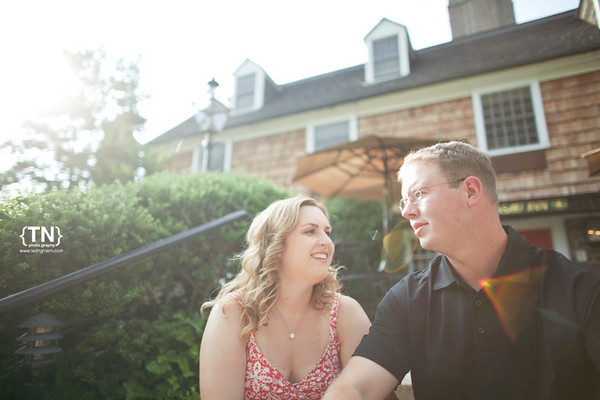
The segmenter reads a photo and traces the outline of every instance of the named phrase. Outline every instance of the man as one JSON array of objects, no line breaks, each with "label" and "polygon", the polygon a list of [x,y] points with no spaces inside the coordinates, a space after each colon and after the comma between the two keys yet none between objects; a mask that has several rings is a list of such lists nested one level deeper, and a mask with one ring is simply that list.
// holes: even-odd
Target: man
[{"label": "man", "polygon": [[556,252],[531,246],[511,228],[502,226],[499,216],[495,174],[488,155],[469,145],[459,142],[449,142],[422,149],[407,156],[399,173],[403,197],[400,203],[402,215],[408,219],[423,248],[442,253],[431,261],[429,268],[410,274],[392,288],[380,303],[369,334],[365,336],[348,365],[327,392],[323,400],[383,399],[410,370],[416,399],[600,399],[600,270],[572,262]]}]

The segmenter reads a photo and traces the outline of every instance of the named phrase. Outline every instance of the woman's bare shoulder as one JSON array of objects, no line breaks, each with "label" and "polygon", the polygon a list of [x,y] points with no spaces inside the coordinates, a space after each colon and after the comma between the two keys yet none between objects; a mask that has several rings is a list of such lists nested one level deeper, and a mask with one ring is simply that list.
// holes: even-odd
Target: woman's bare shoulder
[{"label": "woman's bare shoulder", "polygon": [[232,317],[240,317],[243,311],[243,307],[240,302],[239,298],[234,295],[225,295],[217,301],[212,307],[209,318],[216,319],[222,319],[220,318],[228,319]]},{"label": "woman's bare shoulder", "polygon": [[351,297],[346,295],[341,295],[339,299],[340,301],[340,305],[338,313],[338,319],[341,326],[358,324],[363,326],[371,324],[364,310],[358,301]]},{"label": "woman's bare shoulder", "polygon": [[350,311],[363,310],[362,307],[359,302],[355,299],[349,296],[341,294],[339,297],[340,306],[340,310],[345,309]]}]

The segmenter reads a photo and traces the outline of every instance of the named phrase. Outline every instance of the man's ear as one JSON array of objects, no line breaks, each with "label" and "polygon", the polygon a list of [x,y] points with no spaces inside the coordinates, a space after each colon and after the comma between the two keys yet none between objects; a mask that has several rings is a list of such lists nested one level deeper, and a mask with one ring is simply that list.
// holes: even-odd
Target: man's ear
[{"label": "man's ear", "polygon": [[464,183],[466,190],[468,205],[470,207],[477,205],[482,199],[484,195],[484,191],[483,184],[480,179],[474,176],[470,176],[465,179]]}]

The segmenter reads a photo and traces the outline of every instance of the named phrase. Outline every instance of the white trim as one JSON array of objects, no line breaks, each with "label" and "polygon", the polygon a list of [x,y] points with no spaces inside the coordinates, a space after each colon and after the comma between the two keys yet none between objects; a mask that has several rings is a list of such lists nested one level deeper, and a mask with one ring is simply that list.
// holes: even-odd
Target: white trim
[{"label": "white trim", "polygon": [[315,153],[315,127],[334,123],[343,122],[347,121],[349,130],[348,135],[349,141],[353,141],[357,140],[358,136],[358,127],[357,129],[358,121],[356,115],[350,115],[352,116],[330,118],[316,121],[307,125],[305,133],[305,150],[307,154]]},{"label": "white trim", "polygon": [[[262,108],[264,104],[264,99],[266,76],[265,71],[258,65],[250,60],[246,60],[234,73],[235,80],[235,84],[233,102],[233,107],[231,111],[232,114],[241,114],[258,110]],[[238,87],[238,78],[253,74],[255,75],[254,90],[254,98],[252,107],[248,107],[241,109],[237,109]]]},{"label": "white trim", "polygon": [[[486,152],[491,156],[497,156],[550,148],[550,143],[539,82],[536,79],[531,81],[511,82],[510,84],[486,87],[472,92],[472,99],[475,125],[478,144],[479,148]],[[482,109],[481,96],[485,94],[494,93],[524,87],[529,87],[534,113],[536,127],[539,143],[535,144],[518,146],[492,150],[488,149],[485,127],[485,123]]]},{"label": "white trim", "polygon": [[314,134],[315,124],[309,124],[306,129],[305,140],[305,153],[310,154],[314,153],[314,147],[315,149],[314,142],[315,136]]},{"label": "white trim", "polygon": [[193,148],[192,153],[192,160],[191,171],[192,173],[201,172],[202,168],[200,164],[200,156],[202,153],[203,149],[201,143],[200,145]]},{"label": "white trim", "polygon": [[[364,39],[367,46],[368,60],[365,66],[365,81],[370,84],[376,83],[409,75],[410,73],[410,58],[408,33],[407,28],[403,25],[395,23],[384,18]],[[374,59],[373,42],[378,40],[387,38],[393,36],[397,36],[398,47],[399,67],[398,73],[376,79],[374,75]]]},{"label": "white trim", "polygon": [[[224,144],[223,172],[227,172],[231,171],[232,161],[232,156],[233,144],[232,140],[226,140],[224,141],[212,141],[215,143]],[[192,153],[192,161],[191,170],[193,173],[202,172],[206,172],[204,167],[200,163],[200,156],[202,155],[203,149],[202,144],[201,144],[193,148]]]},{"label": "white trim", "polygon": [[223,168],[223,172],[229,172],[231,171],[232,161],[232,157],[233,143],[231,140],[227,140],[223,142],[225,143],[224,155]]}]

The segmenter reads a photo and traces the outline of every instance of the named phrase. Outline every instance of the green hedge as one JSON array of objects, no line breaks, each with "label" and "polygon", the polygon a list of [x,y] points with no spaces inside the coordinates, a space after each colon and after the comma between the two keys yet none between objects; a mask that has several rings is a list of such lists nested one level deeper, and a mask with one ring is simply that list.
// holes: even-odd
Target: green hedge
[{"label": "green hedge", "polygon": [[[197,363],[198,349],[204,322],[197,309],[216,286],[218,280],[237,267],[228,263],[229,258],[241,249],[249,221],[240,220],[199,236],[164,252],[123,267],[34,304],[25,306],[0,316],[0,398],[25,398],[24,384],[30,380],[28,371],[15,363],[16,338],[24,331],[16,327],[27,318],[42,311],[51,313],[66,323],[61,332],[65,337],[58,344],[64,349],[57,362],[41,370],[40,381],[44,382],[46,399],[73,399],[197,398]],[[227,174],[157,174],[134,184],[106,186],[89,192],[65,191],[2,200],[0,207],[0,297],[6,296],[138,248],[241,209],[256,213],[275,200],[289,195],[286,191],[267,182],[241,175]],[[59,226],[62,234],[59,253],[24,253],[20,236],[24,226]]]}]

